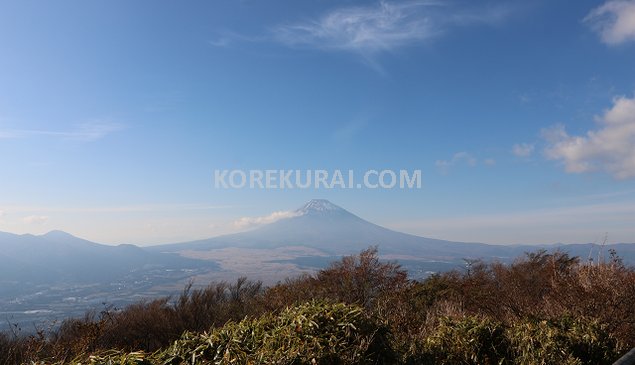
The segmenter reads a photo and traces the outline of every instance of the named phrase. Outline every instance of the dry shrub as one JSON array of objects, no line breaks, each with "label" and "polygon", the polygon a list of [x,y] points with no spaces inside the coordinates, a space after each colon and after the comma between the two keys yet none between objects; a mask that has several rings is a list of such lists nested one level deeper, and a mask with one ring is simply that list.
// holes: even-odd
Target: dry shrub
[{"label": "dry shrub", "polygon": [[222,283],[213,284],[204,289],[193,290],[189,284],[177,301],[174,310],[184,330],[191,331],[203,331],[213,327],[221,326],[230,320],[239,320],[249,315],[254,316],[262,313],[261,302],[261,297],[263,290],[261,281],[249,281],[246,277],[241,277],[233,284]]},{"label": "dry shrub", "polygon": [[373,309],[385,298],[407,289],[409,285],[407,274],[396,262],[381,262],[378,257],[376,247],[372,247],[363,251],[358,255],[347,256],[338,261],[331,264],[328,268],[321,270],[315,275],[305,275],[292,279],[268,289],[264,298],[265,304],[271,309],[282,308],[293,303],[298,303],[317,298],[333,301],[359,305],[367,309]]},{"label": "dry shrub", "polygon": [[534,365],[564,364],[571,365],[609,365],[619,357],[616,341],[607,331],[605,327],[592,319],[563,317],[557,320],[521,320],[508,325],[491,318],[476,316],[461,316],[459,317],[441,317],[436,319],[436,323],[422,340],[416,341],[414,350],[410,353],[405,362],[412,364],[438,364],[493,365],[497,364]]},{"label": "dry shrub", "polygon": [[26,336],[20,335],[21,329],[17,324],[13,324],[11,333],[0,333],[0,365],[31,363],[36,362],[38,359],[48,357],[52,350],[51,343],[47,340],[46,335],[49,329],[37,328],[34,334]]},{"label": "dry shrub", "polygon": [[20,341],[14,338],[10,338],[10,336],[4,333],[0,333],[0,365],[11,365],[20,363],[26,361],[26,347],[23,341]]},{"label": "dry shrub", "polygon": [[[354,305],[334,304],[312,301],[298,306],[285,309],[274,315],[269,313],[257,318],[250,318],[237,322],[231,322],[210,332],[199,333],[187,332],[169,347],[153,354],[138,352],[133,353],[111,352],[97,354],[91,360],[104,364],[116,363],[178,364],[307,364],[339,364],[343,365],[364,364],[393,364],[394,360],[392,352],[385,337],[387,331],[380,326],[359,307]],[[78,357],[77,361],[86,360]]]},{"label": "dry shrub", "polygon": [[597,263],[584,263],[561,252],[550,253],[539,251],[518,259],[511,265],[478,262],[472,265],[469,271],[446,273],[432,279],[437,289],[431,294],[429,280],[418,284],[426,302],[437,301],[453,302],[460,306],[465,313],[488,316],[509,324],[529,318],[546,320],[567,317],[584,317],[596,320],[606,326],[607,331],[617,338],[623,346],[631,347],[635,346],[635,310],[635,270],[627,267],[614,255],[609,262]]},{"label": "dry shrub", "polygon": [[[596,265],[584,265],[578,268],[575,273],[575,289],[576,297],[563,295],[562,305],[566,308],[570,308],[570,312],[575,315],[584,315],[592,317],[607,325],[608,330],[619,338],[625,346],[635,347],[635,289],[635,272],[632,268],[628,268],[618,259],[614,256],[612,260],[608,263]],[[565,292],[568,288],[562,287],[559,292]]]},{"label": "dry shrub", "polygon": [[506,364],[510,356],[510,345],[506,335],[506,328],[500,323],[491,319],[467,316],[461,318],[441,317],[436,319],[436,324],[430,332],[422,341],[416,343],[416,351],[410,354],[406,362],[414,364],[448,364],[493,365]]}]

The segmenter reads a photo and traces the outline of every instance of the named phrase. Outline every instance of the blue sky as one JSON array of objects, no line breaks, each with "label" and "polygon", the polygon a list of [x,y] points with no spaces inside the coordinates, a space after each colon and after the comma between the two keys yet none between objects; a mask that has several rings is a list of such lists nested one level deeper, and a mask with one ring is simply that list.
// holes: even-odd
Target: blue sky
[{"label": "blue sky", "polygon": [[[326,198],[370,221],[402,231],[442,239],[501,243],[595,242],[607,235],[610,242],[635,242],[635,1],[306,1],[110,1],[106,2],[68,1],[45,2],[8,0],[0,6],[0,231],[39,234],[57,228],[97,242],[151,244],[208,237],[245,229],[239,222],[268,222],[312,198]],[[422,170],[422,189],[215,189],[212,179],[215,169],[352,169],[361,174],[368,169]]]}]

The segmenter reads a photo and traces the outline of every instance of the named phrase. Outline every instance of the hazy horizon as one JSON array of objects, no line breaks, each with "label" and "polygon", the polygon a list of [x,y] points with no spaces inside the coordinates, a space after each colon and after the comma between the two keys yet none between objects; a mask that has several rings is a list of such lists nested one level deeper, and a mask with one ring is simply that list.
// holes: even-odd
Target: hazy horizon
[{"label": "hazy horizon", "polygon": [[[269,215],[260,217],[243,217],[233,222],[235,229],[230,232],[212,236],[191,237],[184,239],[172,241],[144,242],[146,243],[130,242],[121,242],[113,243],[94,241],[85,237],[79,237],[71,232],[55,229],[42,233],[33,235],[45,236],[52,233],[59,232],[67,233],[76,237],[97,243],[109,245],[130,244],[137,245],[141,247],[168,244],[181,243],[211,238],[220,237],[228,234],[246,232],[251,231],[264,226],[284,219],[296,217],[296,212],[303,208],[300,207],[297,209],[286,211],[276,211]],[[561,242],[556,241],[550,242],[483,242],[471,240],[457,240],[455,241],[482,243],[496,245],[519,245],[564,244],[581,244],[592,243],[600,245],[606,243],[610,243],[608,240],[608,232],[603,236],[591,241]],[[413,233],[401,230],[398,228],[385,227],[397,232],[405,233],[428,238],[452,241],[445,238]],[[461,228],[473,231],[476,227],[471,226]],[[631,241],[625,241],[623,242],[612,242],[615,243],[635,243]],[[32,233],[21,233],[24,234],[34,234]],[[312,199],[308,204],[316,199]],[[333,203],[327,200],[328,203]]]}]

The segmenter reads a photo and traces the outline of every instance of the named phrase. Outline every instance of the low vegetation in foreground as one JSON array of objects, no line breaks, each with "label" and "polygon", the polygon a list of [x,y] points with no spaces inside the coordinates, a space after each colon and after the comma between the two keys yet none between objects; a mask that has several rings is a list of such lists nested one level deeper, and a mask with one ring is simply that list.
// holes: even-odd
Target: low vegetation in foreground
[{"label": "low vegetation in foreground", "polygon": [[535,252],[519,258],[511,265],[470,261],[464,270],[435,275],[421,281],[410,280],[398,264],[379,262],[376,249],[371,248],[355,256],[346,257],[314,275],[291,279],[269,288],[243,278],[234,283],[215,283],[204,289],[187,288],[177,299],[165,298],[136,304],[121,310],[107,309],[100,313],[88,313],[83,319],[66,319],[58,329],[28,337],[9,334],[0,335],[0,364],[315,364],[595,364],[610,364],[635,345],[635,270],[625,266],[615,254],[606,263],[586,263],[562,253]]}]

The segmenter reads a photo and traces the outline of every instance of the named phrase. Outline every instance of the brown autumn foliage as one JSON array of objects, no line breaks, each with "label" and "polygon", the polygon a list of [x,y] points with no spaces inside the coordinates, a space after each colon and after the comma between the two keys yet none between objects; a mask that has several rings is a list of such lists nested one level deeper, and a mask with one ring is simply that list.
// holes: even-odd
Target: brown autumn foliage
[{"label": "brown autumn foliage", "polygon": [[319,271],[314,275],[306,275],[291,279],[270,288],[264,293],[263,300],[265,306],[271,310],[279,309],[294,303],[299,303],[314,299],[322,299],[359,305],[366,309],[375,309],[383,299],[394,296],[398,292],[405,290],[410,284],[407,274],[396,262],[380,262],[376,247],[371,247],[357,255],[344,257],[339,261],[333,263],[327,268]]},{"label": "brown autumn foliage", "polygon": [[[517,340],[528,333],[536,335],[544,328],[559,328],[564,323],[579,326],[567,318],[579,319],[601,332],[617,353],[635,345],[635,270],[624,265],[615,254],[608,262],[584,263],[561,252],[549,253],[542,251],[530,253],[511,264],[471,261],[465,270],[437,274],[421,281],[409,280],[406,272],[397,263],[380,261],[376,248],[372,247],[356,255],[346,257],[313,275],[305,275],[265,289],[259,283],[242,278],[234,283],[214,283],[203,289],[193,289],[189,285],[177,299],[165,298],[135,304],[121,310],[106,309],[99,314],[89,313],[83,318],[65,320],[57,330],[28,337],[0,334],[0,365],[22,363],[44,359],[52,361],[68,361],[78,355],[110,349],[154,351],[170,345],[186,331],[199,332],[223,326],[229,321],[237,322],[246,317],[255,318],[264,314],[281,312],[284,308],[314,300],[358,305],[390,332],[391,348],[401,356],[402,363],[416,363],[430,357],[430,349],[451,348],[430,338],[449,340],[475,333],[470,328],[483,330],[512,328],[521,332],[504,335]],[[466,351],[463,342],[457,340],[454,348]],[[437,358],[453,359],[447,354]]]},{"label": "brown autumn foliage", "polygon": [[436,299],[453,302],[460,305],[460,309],[466,313],[482,315],[509,323],[522,318],[532,318],[549,319],[567,315],[575,317],[587,317],[596,319],[608,326],[609,331],[629,347],[635,346],[635,281],[635,271],[631,268],[626,267],[614,253],[608,262],[596,264],[580,262],[578,258],[573,258],[562,252],[548,253],[544,251],[538,251],[517,259],[513,264],[507,265],[496,262],[488,264],[481,262],[473,264],[469,271],[445,273],[427,281],[435,280],[440,287]]}]

